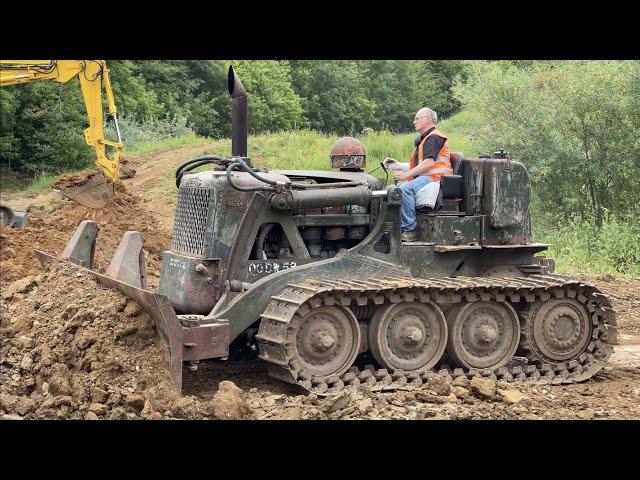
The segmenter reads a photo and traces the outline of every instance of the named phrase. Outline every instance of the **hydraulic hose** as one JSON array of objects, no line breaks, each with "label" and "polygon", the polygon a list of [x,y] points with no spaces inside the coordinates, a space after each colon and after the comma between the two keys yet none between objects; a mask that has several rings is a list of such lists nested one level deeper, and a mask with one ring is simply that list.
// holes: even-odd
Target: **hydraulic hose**
[{"label": "hydraulic hose", "polygon": [[274,223],[270,223],[263,226],[259,234],[255,254],[255,259],[262,259],[264,255],[264,243],[267,236],[276,224]]},{"label": "hydraulic hose", "polygon": [[204,156],[189,160],[180,165],[176,171],[175,175],[176,177],[176,185],[179,189],[180,185],[181,179],[184,173],[188,172],[203,165],[210,164],[219,163],[217,164],[223,163],[226,159],[220,157],[214,156]]},{"label": "hydraulic hose", "polygon": [[278,185],[278,182],[263,177],[256,172],[243,161],[244,160],[239,159],[234,162],[240,165],[241,169],[249,174],[261,182],[276,186]]},{"label": "hydraulic hose", "polygon": [[231,174],[234,171],[244,170],[259,180],[270,185],[277,185],[277,182],[266,179],[253,172],[241,159],[229,165],[226,172],[227,180],[230,186],[236,190],[243,192],[268,191],[276,191],[276,189],[271,186],[259,187],[242,187],[234,183]]},{"label": "hydraulic hose", "polygon": [[[276,189],[271,187],[241,187],[232,181],[231,172],[240,170],[244,171],[260,181],[274,187],[278,186],[278,182],[261,176],[250,167],[242,159],[236,159],[227,169],[227,180],[231,187],[239,191],[247,192],[256,191],[276,191]],[[294,190],[308,190],[325,189],[340,188],[355,187],[365,185],[365,182],[331,182],[333,183],[314,184],[310,185],[293,183],[288,186]]]}]

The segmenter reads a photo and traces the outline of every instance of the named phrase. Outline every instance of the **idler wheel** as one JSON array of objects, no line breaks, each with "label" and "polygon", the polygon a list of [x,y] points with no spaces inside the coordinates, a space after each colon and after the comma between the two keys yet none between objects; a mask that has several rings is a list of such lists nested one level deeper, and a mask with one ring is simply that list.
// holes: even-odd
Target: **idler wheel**
[{"label": "idler wheel", "polygon": [[529,311],[525,324],[525,334],[531,351],[542,361],[552,363],[565,361],[576,358],[585,351],[591,337],[592,327],[589,316],[584,306],[575,299],[567,298],[562,298],[534,304]]},{"label": "idler wheel", "polygon": [[336,306],[324,306],[313,309],[302,318],[296,334],[296,356],[302,370],[313,376],[322,376],[341,375],[352,365],[359,351],[360,341],[360,329],[356,318],[353,313]]},{"label": "idler wheel", "polygon": [[447,328],[445,316],[439,307],[433,303],[403,302],[384,307],[377,310],[372,319],[369,329],[369,343],[371,352],[378,363],[385,368],[407,371],[421,371],[430,369],[439,361],[446,347],[447,337]]},{"label": "idler wheel", "polygon": [[514,309],[510,304],[493,301],[483,301],[459,305],[450,310],[447,315],[449,327],[448,353],[454,362],[463,367],[481,369],[501,367],[506,365],[516,352],[519,343],[520,331],[518,316]]}]

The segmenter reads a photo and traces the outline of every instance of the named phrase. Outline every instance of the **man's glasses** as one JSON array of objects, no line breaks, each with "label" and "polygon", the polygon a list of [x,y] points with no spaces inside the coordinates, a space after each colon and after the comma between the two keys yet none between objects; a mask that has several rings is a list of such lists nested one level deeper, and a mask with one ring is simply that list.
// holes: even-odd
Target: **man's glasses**
[{"label": "man's glasses", "polygon": [[428,115],[424,115],[426,116],[415,117],[414,120],[416,120],[428,117]]}]

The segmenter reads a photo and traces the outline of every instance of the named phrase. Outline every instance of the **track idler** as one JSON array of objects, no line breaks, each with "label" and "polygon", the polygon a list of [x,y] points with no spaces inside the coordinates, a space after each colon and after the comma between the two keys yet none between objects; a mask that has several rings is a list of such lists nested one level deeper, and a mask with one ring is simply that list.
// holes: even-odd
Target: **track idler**
[{"label": "track idler", "polygon": [[154,320],[158,333],[168,348],[170,374],[179,393],[182,389],[182,371],[183,361],[196,361],[203,358],[215,358],[228,356],[229,330],[227,323],[188,324],[189,317],[182,319],[178,317],[166,296],[146,290],[146,277],[143,247],[143,236],[138,232],[130,231],[125,233],[104,276],[92,269],[95,250],[95,242],[99,229],[96,222],[85,220],[79,226],[68,245],[58,257],[40,250],[34,250],[43,268],[48,260],[64,260],[76,265],[78,269],[88,272],[102,285],[117,290],[140,305]]}]

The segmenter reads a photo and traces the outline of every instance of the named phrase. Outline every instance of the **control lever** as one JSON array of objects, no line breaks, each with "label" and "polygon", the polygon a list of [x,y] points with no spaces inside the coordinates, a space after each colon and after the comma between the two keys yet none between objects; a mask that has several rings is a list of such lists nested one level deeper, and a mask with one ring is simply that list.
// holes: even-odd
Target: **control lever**
[{"label": "control lever", "polygon": [[[386,167],[387,163],[395,162],[395,159],[394,159],[387,157],[380,164],[384,171],[387,176],[387,183],[388,181],[388,171]],[[394,185],[397,186],[398,184],[398,180],[394,178]]]}]

